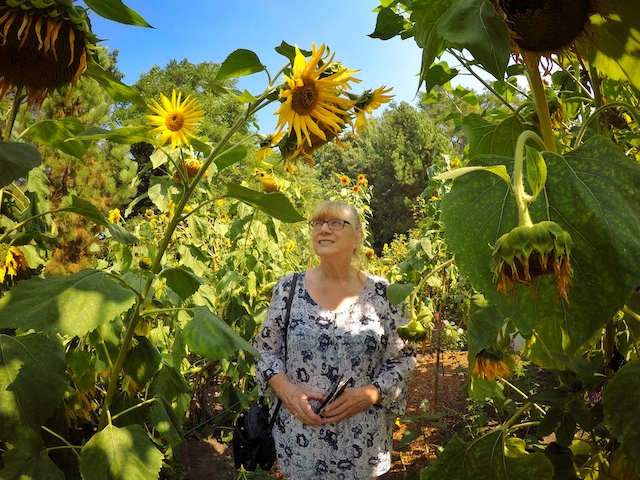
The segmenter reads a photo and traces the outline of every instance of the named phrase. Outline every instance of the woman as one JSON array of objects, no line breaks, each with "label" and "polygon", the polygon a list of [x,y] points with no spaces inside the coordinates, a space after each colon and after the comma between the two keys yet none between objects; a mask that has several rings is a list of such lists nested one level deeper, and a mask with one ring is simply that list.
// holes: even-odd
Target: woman
[{"label": "woman", "polygon": [[[281,408],[273,430],[279,469],[289,480],[332,479],[356,480],[374,478],[389,470],[391,462],[393,420],[406,408],[406,385],[416,360],[413,349],[397,336],[396,328],[406,322],[399,309],[391,306],[386,297],[387,282],[382,278],[367,274],[354,266],[363,238],[362,226],[355,208],[339,202],[322,202],[310,217],[313,247],[320,260],[319,265],[299,274],[294,291],[290,293],[293,274],[281,279],[275,287],[267,316],[254,344],[263,358],[256,361],[257,378],[263,394],[278,396],[286,408]],[[347,388],[318,415],[315,411],[326,391],[340,378],[350,378]],[[284,332],[285,302],[290,294],[294,294],[290,315],[285,363]]]}]

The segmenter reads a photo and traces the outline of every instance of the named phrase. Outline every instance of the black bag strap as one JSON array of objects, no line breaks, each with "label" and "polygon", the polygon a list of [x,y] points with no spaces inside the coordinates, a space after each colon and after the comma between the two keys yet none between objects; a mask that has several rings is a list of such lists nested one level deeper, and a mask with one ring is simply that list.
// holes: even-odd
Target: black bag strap
[{"label": "black bag strap", "polygon": [[[285,369],[286,365],[288,353],[288,349],[287,340],[291,306],[295,293],[295,289],[299,273],[295,272],[293,275],[289,296],[287,299],[284,326],[284,341],[285,363]],[[279,398],[277,403],[272,416],[269,423],[268,432],[271,432],[276,419],[282,404],[282,400]]]}]

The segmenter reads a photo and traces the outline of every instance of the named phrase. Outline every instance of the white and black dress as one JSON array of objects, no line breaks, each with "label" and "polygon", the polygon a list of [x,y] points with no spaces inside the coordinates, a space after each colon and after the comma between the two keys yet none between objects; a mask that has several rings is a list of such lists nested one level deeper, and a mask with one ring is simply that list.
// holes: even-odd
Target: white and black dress
[{"label": "white and black dress", "polygon": [[255,340],[255,346],[262,356],[263,361],[256,361],[256,374],[262,395],[275,395],[266,382],[275,374],[285,371],[291,381],[313,391],[325,392],[338,376],[353,377],[353,386],[375,385],[381,393],[379,402],[366,410],[340,422],[314,427],[303,424],[285,408],[281,408],[273,430],[279,469],[289,480],[306,480],[314,478],[349,480],[367,479],[378,476],[389,470],[391,461],[393,422],[406,409],[406,389],[410,373],[415,365],[415,351],[396,334],[396,328],[408,322],[398,308],[391,306],[386,297],[387,280],[368,274],[364,289],[355,303],[340,311],[331,311],[321,307],[310,297],[305,285],[305,272],[300,272],[291,308],[288,338],[287,361],[284,365],[284,328],[285,306],[294,275],[289,275],[280,280],[274,288],[271,303],[261,330]]}]

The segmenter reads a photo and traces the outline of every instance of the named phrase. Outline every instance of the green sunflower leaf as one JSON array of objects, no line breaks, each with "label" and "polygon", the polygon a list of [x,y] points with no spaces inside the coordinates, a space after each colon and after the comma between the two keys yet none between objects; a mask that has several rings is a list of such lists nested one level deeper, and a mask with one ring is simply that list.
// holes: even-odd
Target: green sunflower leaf
[{"label": "green sunflower leaf", "polygon": [[158,370],[162,361],[162,357],[156,346],[145,337],[135,336],[134,345],[127,354],[123,367],[125,372],[140,386],[145,386],[151,379]]},{"label": "green sunflower leaf", "polygon": [[640,11],[635,3],[624,0],[608,0],[605,8],[615,14],[606,18],[594,16],[591,21],[596,27],[597,33],[593,36],[594,48],[589,49],[589,59],[592,65],[604,74],[615,80],[629,81],[636,89],[640,89],[640,70],[638,66],[640,46]]},{"label": "green sunflower leaf", "polygon": [[521,450],[510,448],[509,456],[505,455],[504,438],[501,430],[497,430],[469,443],[463,441],[457,435],[448,443],[443,452],[439,454],[434,462],[425,469],[421,478],[434,478],[452,480],[510,480],[516,478],[524,480],[552,480],[554,472],[551,462],[541,453],[526,454]]},{"label": "green sunflower leaf", "polygon": [[27,178],[29,171],[39,166],[42,162],[42,158],[38,150],[30,144],[18,142],[0,142],[0,189],[10,184],[14,181],[22,177]]},{"label": "green sunflower leaf", "polygon": [[0,335],[0,430],[2,434],[2,440],[27,453],[37,455],[43,445],[41,434],[41,427],[62,401],[67,385],[65,373],[66,367],[64,349],[59,341],[40,334],[29,334],[20,336]]},{"label": "green sunflower leaf", "polygon": [[86,5],[94,12],[104,18],[124,24],[152,28],[150,24],[134,10],[126,6],[119,0],[85,0]]},{"label": "green sunflower leaf", "polygon": [[71,204],[70,204],[59,209],[59,211],[65,211],[78,214],[92,221],[97,225],[107,226],[108,222],[102,212],[90,202],[73,195],[71,195]]},{"label": "green sunflower leaf", "polygon": [[187,345],[194,352],[204,357],[214,359],[222,359],[227,358],[234,354],[239,350],[243,350],[248,352],[253,355],[258,356],[258,354],[254,347],[245,340],[236,334],[226,322],[213,313],[206,307],[197,307],[192,310],[193,315],[192,318],[183,329],[183,335]]},{"label": "green sunflower leaf", "polygon": [[499,17],[491,0],[459,0],[451,5],[446,11],[438,23],[437,32],[441,37],[450,42],[460,45],[469,50],[473,56],[485,69],[499,80],[504,78],[510,54],[510,39],[507,26],[503,20]]},{"label": "green sunflower leaf", "polygon": [[368,37],[384,40],[390,39],[401,33],[404,29],[404,18],[396,13],[390,8],[382,8],[378,13],[376,21],[376,25],[374,31]]},{"label": "green sunflower leaf", "polygon": [[93,78],[107,93],[112,99],[118,102],[131,103],[138,105],[146,108],[146,104],[142,96],[134,89],[124,84],[114,75],[110,72],[106,70],[100,65],[93,61],[87,62],[87,69],[85,73],[88,77]]},{"label": "green sunflower leaf", "polygon": [[142,480],[156,480],[159,475],[164,456],[155,446],[141,426],[133,425],[122,428],[109,425],[92,437],[81,450],[80,465],[81,478],[94,479],[127,480],[131,479]]},{"label": "green sunflower leaf", "polygon": [[392,305],[396,306],[406,299],[410,295],[414,288],[414,283],[409,283],[405,284],[393,283],[388,286],[386,294],[389,301]]},{"label": "green sunflower leaf", "polygon": [[160,272],[159,276],[167,280],[167,285],[184,300],[194,294],[205,281],[183,266],[177,267],[167,268]]},{"label": "green sunflower leaf", "polygon": [[86,128],[78,118],[63,118],[54,120],[45,120],[35,123],[30,127],[29,131],[35,140],[43,144],[59,150],[78,159],[82,159],[88,148],[88,142],[72,139]]},{"label": "green sunflower leaf", "polygon": [[157,433],[167,440],[171,445],[179,445],[184,439],[181,422],[166,399],[162,396],[157,396],[151,407],[151,423],[155,428]]},{"label": "green sunflower leaf", "polygon": [[233,183],[226,183],[227,193],[224,197],[232,197],[261,210],[273,217],[286,223],[293,223],[305,220],[295,209],[287,197],[280,192],[262,193],[243,187]]},{"label": "green sunflower leaf", "polygon": [[4,467],[0,472],[0,478],[7,480],[20,480],[27,479],[50,480],[65,480],[65,475],[50,458],[46,449],[31,455],[22,451],[17,448],[13,448],[4,452],[2,456]]},{"label": "green sunflower leaf", "polygon": [[253,51],[245,49],[238,49],[233,52],[224,60],[219,69],[215,78],[215,81],[221,81],[226,79],[250,75],[262,71],[266,69],[258,57]]},{"label": "green sunflower leaf", "polygon": [[19,282],[0,298],[0,328],[19,328],[25,331],[32,329],[49,334],[74,335],[83,335],[93,330],[99,325],[112,321],[114,317],[129,309],[133,304],[136,298],[133,292],[112,279],[106,273],[93,269],[85,269],[75,274],[42,278],[33,278]]},{"label": "green sunflower leaf", "polygon": [[[485,172],[472,172],[454,180],[450,193],[444,196],[442,204],[445,240],[456,256],[456,262],[462,274],[468,277],[476,290],[482,293],[489,303],[497,307],[504,319],[508,317],[526,338],[536,331],[532,354],[534,359],[544,365],[554,366],[553,352],[574,356],[623,305],[640,281],[640,165],[628,158],[612,143],[604,137],[596,136],[563,157],[547,152],[543,153],[548,172],[545,188],[530,210],[533,221],[550,220],[557,223],[572,236],[571,264],[573,271],[572,285],[569,292],[570,307],[558,300],[556,287],[551,276],[546,275],[535,280],[535,295],[530,287],[519,285],[513,295],[505,295],[498,292],[493,278],[491,245],[502,235],[518,225],[518,214],[515,200],[504,182]],[[505,157],[486,155],[474,157],[474,164],[485,166],[501,164],[512,170],[513,160]],[[481,141],[487,145],[502,144],[489,136]]]},{"label": "green sunflower leaf", "polygon": [[638,427],[640,423],[640,384],[638,380],[640,376],[640,361],[634,360],[624,365],[612,378],[603,391],[603,404],[606,425],[611,428],[613,435],[621,442],[626,453],[634,461],[636,465],[640,465],[640,449],[637,448],[640,443],[640,431]]}]

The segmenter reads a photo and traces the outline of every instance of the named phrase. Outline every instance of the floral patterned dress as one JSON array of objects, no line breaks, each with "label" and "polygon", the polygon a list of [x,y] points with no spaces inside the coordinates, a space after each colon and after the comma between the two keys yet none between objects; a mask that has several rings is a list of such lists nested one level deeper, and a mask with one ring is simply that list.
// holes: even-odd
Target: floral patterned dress
[{"label": "floral patterned dress", "polygon": [[365,287],[357,302],[340,311],[332,311],[322,308],[310,296],[305,287],[305,272],[301,272],[298,277],[291,309],[287,343],[287,360],[285,366],[284,327],[286,301],[290,291],[293,275],[286,276],[274,287],[272,300],[261,331],[254,342],[264,361],[256,360],[257,378],[262,394],[276,396],[266,383],[276,373],[286,372],[291,381],[313,391],[325,392],[340,375],[353,378],[352,386],[376,385],[381,394],[379,402],[366,410],[339,422],[313,427],[304,424],[294,417],[285,407],[281,408],[273,430],[279,469],[289,480],[307,480],[315,478],[349,480],[367,479],[378,476],[389,470],[391,462],[393,423],[396,416],[403,413],[406,407],[406,389],[409,376],[415,365],[415,351],[396,334],[396,328],[408,321],[398,309],[391,306],[386,297],[387,282],[382,278],[368,274]]}]

